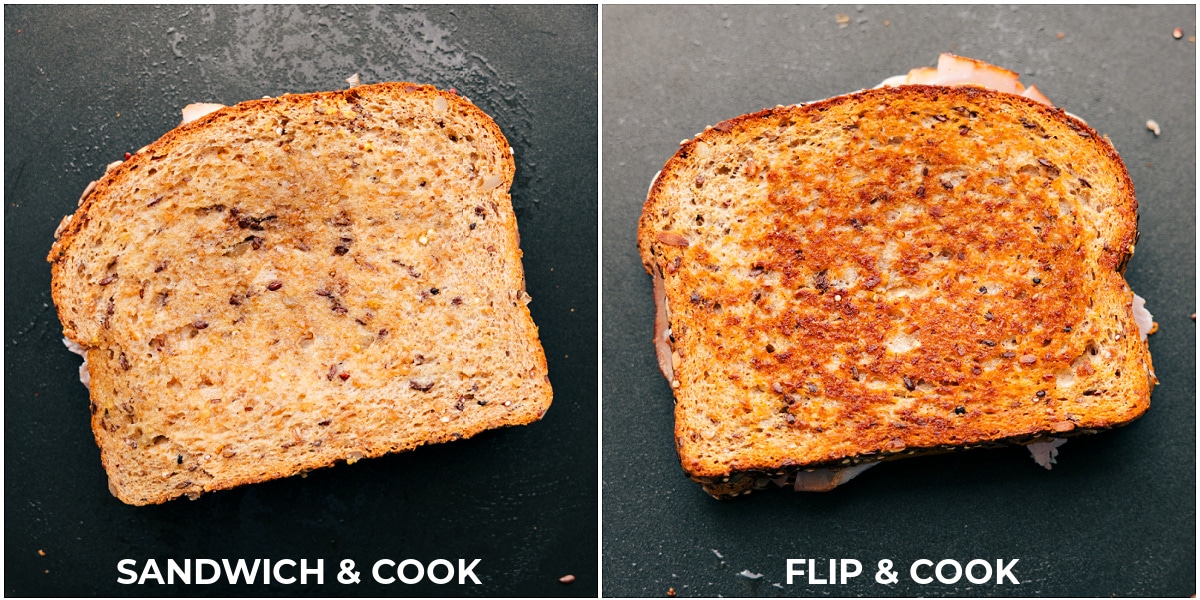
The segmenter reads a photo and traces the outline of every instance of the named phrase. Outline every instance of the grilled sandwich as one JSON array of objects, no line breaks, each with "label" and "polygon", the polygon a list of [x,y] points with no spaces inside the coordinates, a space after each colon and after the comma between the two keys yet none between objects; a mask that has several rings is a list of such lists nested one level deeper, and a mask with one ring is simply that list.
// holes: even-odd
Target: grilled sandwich
[{"label": "grilled sandwich", "polygon": [[1087,125],[1022,86],[1000,91],[952,80],[945,85],[911,84],[908,77],[881,87],[804,105],[781,106],[723,121],[684,143],[654,179],[641,216],[638,241],[643,264],[653,279],[657,312],[654,339],[659,366],[675,394],[675,444],[685,472],[716,497],[735,496],[773,485],[805,490],[830,490],[878,462],[922,453],[1007,444],[1032,444],[1048,461],[1063,437],[1125,425],[1148,409],[1154,375],[1144,329],[1134,318],[1135,296],[1122,276],[1137,241],[1137,204],[1132,183],[1113,145]]},{"label": "grilled sandwich", "polygon": [[112,493],[127,504],[152,504],[434,443],[463,439],[488,429],[537,421],[552,402],[546,362],[528,309],[515,219],[508,190],[515,170],[511,149],[494,120],[461,96],[424,85],[391,83],[249,101],[231,107],[192,105],[184,113],[193,119],[118,163],[85,192],[76,211],[64,219],[51,252],[53,297],[69,345],[86,357],[84,372],[90,380],[90,418]]}]

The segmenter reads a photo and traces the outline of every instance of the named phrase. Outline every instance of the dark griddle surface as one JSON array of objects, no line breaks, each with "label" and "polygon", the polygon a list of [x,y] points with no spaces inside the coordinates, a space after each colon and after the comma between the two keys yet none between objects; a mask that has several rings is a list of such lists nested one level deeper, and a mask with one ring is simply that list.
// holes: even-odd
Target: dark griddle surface
[{"label": "dark griddle surface", "polygon": [[[1196,54],[1195,7],[884,6],[660,7],[605,6],[604,11],[603,322],[603,541],[604,595],[662,596],[673,586],[680,596],[876,595],[1189,596],[1195,592],[1195,404],[1195,178]],[[1147,415],[1124,429],[1069,441],[1052,472],[1037,467],[1024,449],[983,450],[901,461],[877,467],[830,494],[801,494],[777,489],[723,502],[711,499],[683,475],[672,446],[672,393],[657,370],[651,340],[653,317],[651,283],[638,258],[635,236],[639,212],[651,179],[684,139],[719,121],[774,105],[810,101],[864,88],[918,66],[932,65],[944,50],[1014,69],[1055,101],[1109,137],[1126,162],[1140,201],[1142,237],[1127,273],[1131,287],[1146,299],[1161,328],[1150,340],[1156,370],[1161,380]],[[1018,559],[1019,587],[911,584],[906,574],[893,587],[874,583],[875,564],[886,557],[902,567],[917,559]],[[784,577],[787,558],[857,558],[865,572],[846,586],[787,585]],[[1150,118],[1163,127],[1157,139],[1144,125]],[[756,581],[737,575],[744,570],[764,575]],[[1182,40],[1171,38],[1175,26],[1186,30]],[[836,23],[839,12],[850,18],[845,28]]]},{"label": "dark griddle surface", "polygon": [[[597,36],[596,7],[248,7],[5,6],[5,594],[19,596],[156,595],[594,595],[598,588],[596,426]],[[270,95],[340,89],[355,71],[364,83],[405,80],[455,88],[493,116],[516,150],[517,174],[513,190],[532,310],[549,362],[555,402],[542,422],[295,477],[145,508],[125,506],[110,495],[89,425],[87,393],[75,375],[80,359],[65,350],[50,297],[47,255],[58,220],[73,209],[81,192],[111,162],[157,138],[178,123],[180,107],[193,101],[235,102]],[[157,558],[325,559],[324,586],[118,586],[117,560]],[[370,581],[369,565],[378,559],[483,559],[475,571],[484,585],[378,585]],[[338,563],[353,558],[366,576],[357,587],[337,584]],[[577,582],[567,587],[557,579],[570,572]]]}]

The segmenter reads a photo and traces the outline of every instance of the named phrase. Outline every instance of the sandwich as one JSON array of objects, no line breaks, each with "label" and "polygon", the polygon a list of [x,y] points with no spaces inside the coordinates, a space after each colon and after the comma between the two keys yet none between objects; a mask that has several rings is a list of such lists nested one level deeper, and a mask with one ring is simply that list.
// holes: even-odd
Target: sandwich
[{"label": "sandwich", "polygon": [[323,93],[286,95],[230,105],[191,105],[184,114],[191,119],[148,146],[115,163],[83,193],[77,210],[63,220],[50,253],[53,298],[67,343],[87,358],[83,371],[90,381],[90,419],[112,493],[125,503],[143,505],[306,472],[318,468],[469,437],[492,428],[530,423],[542,417],[552,401],[547,365],[528,307],[510,189],[515,169],[512,151],[494,120],[462,96],[425,85],[385,83]]},{"label": "sandwich", "polygon": [[802,105],[780,106],[726,120],[685,141],[652,182],[639,224],[639,254],[653,282],[656,307],[654,342],[659,366],[675,395],[675,445],[685,472],[715,498],[729,497],[776,485],[817,492],[832,489],[882,461],[920,454],[1025,443],[1048,469],[1063,438],[1125,425],[1147,411],[1155,379],[1146,338],[1151,322],[1122,276],[1137,241],[1137,204],[1132,183],[1113,145],[1081,120],[1051,105],[1040,91],[1022,86],[1012,71],[945,54],[936,69],[920,69],[872,89]]}]

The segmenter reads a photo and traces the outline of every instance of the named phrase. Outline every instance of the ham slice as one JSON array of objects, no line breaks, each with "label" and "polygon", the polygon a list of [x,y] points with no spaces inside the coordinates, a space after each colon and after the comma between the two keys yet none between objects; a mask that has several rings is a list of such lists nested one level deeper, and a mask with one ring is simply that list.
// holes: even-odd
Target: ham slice
[{"label": "ham slice", "polygon": [[939,57],[936,77],[928,83],[932,85],[974,85],[1002,92],[1018,94],[1022,91],[1017,89],[1018,81],[1018,73],[984,62],[943,52]]},{"label": "ham slice", "polygon": [[185,106],[182,110],[182,125],[200,118],[208,114],[225,107],[225,105],[213,103],[195,103]]},{"label": "ham slice", "polygon": [[1036,85],[1030,85],[1021,95],[1050,106],[1054,106],[1052,102],[1044,95],[1038,89]]},{"label": "ham slice", "polygon": [[1034,84],[1027,88],[1018,81],[1018,73],[981,61],[948,53],[942,53],[939,57],[937,68],[921,67],[910,70],[907,74],[887,78],[877,87],[905,85],[938,85],[945,86],[970,85],[1023,96],[1050,106],[1055,106]]}]

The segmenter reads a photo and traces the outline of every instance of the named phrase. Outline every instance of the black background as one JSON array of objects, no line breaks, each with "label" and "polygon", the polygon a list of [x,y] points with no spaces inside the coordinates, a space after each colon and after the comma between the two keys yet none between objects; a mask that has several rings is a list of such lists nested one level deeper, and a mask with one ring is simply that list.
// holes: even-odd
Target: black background
[{"label": "black background", "polygon": [[[680,596],[874,595],[1189,596],[1196,592],[1195,367],[1195,150],[1196,82],[1195,7],[903,7],[659,7],[605,6],[603,13],[603,300],[603,594],[622,596],[662,596],[673,586]],[[1142,237],[1126,274],[1131,287],[1145,298],[1161,329],[1149,339],[1159,379],[1148,414],[1123,429],[1069,441],[1052,472],[1043,470],[1020,448],[948,454],[882,465],[832,493],[811,495],[775,489],[728,501],[715,501],[684,476],[672,447],[672,395],[656,366],[651,340],[653,309],[650,279],[643,270],[636,249],[637,219],[651,179],[684,139],[724,119],[778,104],[811,101],[875,85],[886,77],[933,63],[946,50],[1008,67],[1112,140],[1128,167],[1139,199]],[[917,559],[1021,559],[1014,571],[1021,586],[917,585],[908,580],[907,565]],[[857,558],[864,573],[846,586],[786,585],[787,558]],[[880,559],[891,559],[902,574],[897,585],[878,585],[873,577]],[[1157,139],[1145,126],[1155,118],[1163,130]],[[737,575],[744,570],[764,575],[756,581]],[[1186,30],[1182,40],[1171,38],[1175,26]],[[837,14],[849,16],[848,26],[838,27]]]},{"label": "black background", "polygon": [[[5,7],[4,231],[5,235],[5,596],[141,595],[596,595],[597,587],[596,246],[597,232],[597,7],[211,7]],[[364,82],[411,81],[455,88],[493,116],[515,149],[517,173],[512,194],[519,222],[530,306],[547,355],[555,399],[544,420],[528,426],[488,432],[477,437],[285,479],[147,507],[128,507],[110,496],[89,425],[86,391],[77,378],[78,357],[67,352],[50,298],[47,255],[57,223],[106,164],[154,140],[178,123],[182,105],[202,100],[229,104],[266,95],[340,89],[355,71]],[[325,559],[323,586],[119,586],[116,563],[123,559],[203,558]],[[484,559],[475,570],[483,585],[378,585],[370,580],[369,566],[379,559]],[[355,559],[364,581],[357,586],[337,584],[340,559]],[[577,578],[571,586],[557,581],[569,572]]]}]

